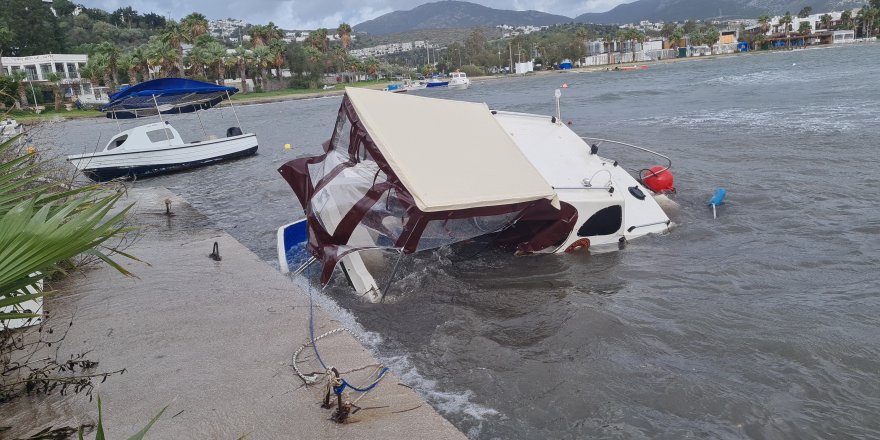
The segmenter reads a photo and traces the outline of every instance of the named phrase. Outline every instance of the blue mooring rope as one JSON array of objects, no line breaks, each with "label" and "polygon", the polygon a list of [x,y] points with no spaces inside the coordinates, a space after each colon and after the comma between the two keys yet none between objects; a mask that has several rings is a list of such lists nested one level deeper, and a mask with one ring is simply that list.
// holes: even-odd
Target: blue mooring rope
[{"label": "blue mooring rope", "polygon": [[341,379],[341,385],[337,387],[335,386],[333,387],[334,393],[338,395],[342,393],[345,389],[347,387],[351,389],[356,392],[365,393],[373,389],[380,381],[389,369],[387,367],[383,367],[379,374],[377,378],[373,383],[368,386],[364,388],[359,388],[354,386],[349,383],[344,379]]}]

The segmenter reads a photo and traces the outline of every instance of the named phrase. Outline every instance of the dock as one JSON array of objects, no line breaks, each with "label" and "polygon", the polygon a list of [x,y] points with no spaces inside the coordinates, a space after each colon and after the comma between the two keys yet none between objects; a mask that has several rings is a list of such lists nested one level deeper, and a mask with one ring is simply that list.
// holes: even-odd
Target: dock
[{"label": "dock", "polygon": [[[86,358],[98,362],[95,372],[125,369],[125,373],[97,381],[93,394],[102,397],[104,430],[109,438],[126,438],[138,431],[165,406],[167,410],[147,434],[148,439],[461,439],[467,438],[391,372],[355,403],[361,408],[342,424],[329,420],[335,410],[320,407],[326,393],[325,380],[316,385],[305,385],[292,368],[294,351],[309,341],[309,291],[243,246],[183,200],[163,188],[131,188],[119,205],[135,204],[129,223],[140,228],[135,241],[125,246],[125,252],[142,259],[142,263],[116,256],[116,260],[137,276],[129,279],[104,264],[93,265],[53,286],[57,292],[45,299],[50,323],[58,333],[74,320],[61,346],[60,357],[88,351]],[[62,396],[55,393],[49,396],[23,397],[7,408],[4,424],[14,427],[9,438],[28,436],[46,427],[76,426],[97,421],[97,405],[83,394]],[[349,383],[360,387],[375,379],[377,359],[348,332],[340,331],[319,341],[320,355],[327,364],[337,367]],[[324,310],[314,308],[314,333],[318,335],[343,326]],[[322,372],[309,346],[301,352],[299,368],[305,373]],[[209,258],[215,241],[219,247],[220,261]],[[165,199],[171,200],[171,215],[166,215]]]}]

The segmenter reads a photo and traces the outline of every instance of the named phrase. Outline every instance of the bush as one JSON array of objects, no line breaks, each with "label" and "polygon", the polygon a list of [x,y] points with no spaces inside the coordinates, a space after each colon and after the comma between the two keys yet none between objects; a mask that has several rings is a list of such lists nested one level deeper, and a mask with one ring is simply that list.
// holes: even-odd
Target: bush
[{"label": "bush", "polygon": [[478,66],[472,64],[468,64],[461,67],[459,70],[467,74],[468,77],[484,76],[486,74],[484,69]]},{"label": "bush", "polygon": [[288,83],[288,87],[292,89],[310,89],[310,83],[309,78],[304,77],[300,76],[295,76],[290,79]]}]

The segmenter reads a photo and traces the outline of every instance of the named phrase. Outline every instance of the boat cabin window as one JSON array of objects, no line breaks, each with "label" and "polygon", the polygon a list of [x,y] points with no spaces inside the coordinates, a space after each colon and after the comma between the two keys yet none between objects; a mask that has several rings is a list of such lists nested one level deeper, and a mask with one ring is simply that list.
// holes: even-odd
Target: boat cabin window
[{"label": "boat cabin window", "polygon": [[174,135],[169,129],[165,128],[165,129],[154,130],[146,133],[150,141],[154,143],[165,141],[172,139],[174,139]]},{"label": "boat cabin window", "polygon": [[614,205],[602,209],[591,216],[579,229],[577,233],[578,237],[588,237],[593,236],[608,235],[616,233],[621,227],[622,223],[622,207],[619,205]]},{"label": "boat cabin window", "polygon": [[119,147],[124,144],[124,143],[127,139],[127,135],[123,135],[113,140],[107,148],[108,151],[111,150],[115,149]]}]

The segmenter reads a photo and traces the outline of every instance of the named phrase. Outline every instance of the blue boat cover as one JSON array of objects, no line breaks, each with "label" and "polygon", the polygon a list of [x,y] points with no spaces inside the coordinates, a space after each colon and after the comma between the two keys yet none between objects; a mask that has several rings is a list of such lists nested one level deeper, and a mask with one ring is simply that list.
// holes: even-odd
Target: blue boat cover
[{"label": "blue boat cover", "polygon": [[193,112],[202,109],[210,108],[237,92],[237,88],[182,78],[163,78],[143,82],[120,91],[110,96],[109,102],[101,107],[101,111],[106,112],[109,119],[126,119],[163,114],[173,114]]}]

